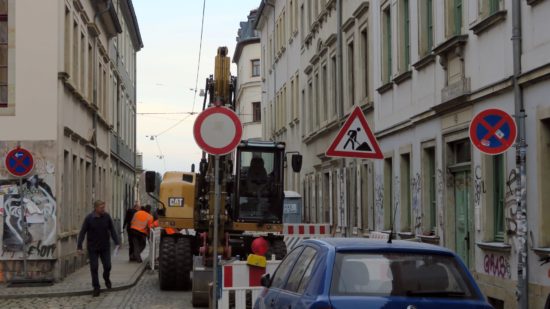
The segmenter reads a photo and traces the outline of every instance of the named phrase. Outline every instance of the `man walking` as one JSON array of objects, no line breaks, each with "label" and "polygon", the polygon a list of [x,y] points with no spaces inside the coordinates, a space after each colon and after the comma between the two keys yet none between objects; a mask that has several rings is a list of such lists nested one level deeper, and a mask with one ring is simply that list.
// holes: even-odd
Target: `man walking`
[{"label": "man walking", "polygon": [[131,233],[131,222],[136,212],[140,210],[142,208],[141,207],[137,201],[132,208],[129,208],[126,212],[123,227],[127,232],[128,241],[129,245],[129,260],[131,261],[135,261],[134,252],[133,241],[132,237],[134,233]]},{"label": "man walking", "polygon": [[133,255],[135,259],[138,263],[142,263],[141,254],[144,249],[146,245],[146,239],[149,234],[151,228],[153,223],[153,218],[150,214],[143,210],[140,210],[135,213],[131,222],[130,231],[132,235],[134,253]]},{"label": "man walking", "polygon": [[78,239],[77,248],[79,254],[82,254],[82,246],[85,236],[87,239],[87,245],[88,255],[90,262],[90,269],[92,278],[93,292],[93,296],[96,297],[100,295],[100,288],[98,276],[98,258],[101,259],[104,271],[103,276],[107,288],[111,289],[110,273],[111,267],[110,245],[109,236],[113,239],[114,243],[118,248],[120,243],[112,220],[110,216],[105,210],[106,205],[105,202],[99,200],[94,203],[94,211],[85,217]]}]

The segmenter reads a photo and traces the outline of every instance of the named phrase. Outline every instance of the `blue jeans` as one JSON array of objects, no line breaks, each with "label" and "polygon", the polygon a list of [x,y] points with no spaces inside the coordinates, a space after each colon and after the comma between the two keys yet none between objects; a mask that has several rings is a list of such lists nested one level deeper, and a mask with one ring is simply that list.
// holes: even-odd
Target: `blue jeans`
[{"label": "blue jeans", "polygon": [[90,263],[90,268],[92,279],[92,284],[94,289],[100,289],[99,281],[98,276],[98,269],[99,265],[98,260],[100,258],[104,269],[103,276],[105,282],[110,282],[110,277],[111,263],[110,248],[106,248],[104,249],[89,249],[88,252]]}]

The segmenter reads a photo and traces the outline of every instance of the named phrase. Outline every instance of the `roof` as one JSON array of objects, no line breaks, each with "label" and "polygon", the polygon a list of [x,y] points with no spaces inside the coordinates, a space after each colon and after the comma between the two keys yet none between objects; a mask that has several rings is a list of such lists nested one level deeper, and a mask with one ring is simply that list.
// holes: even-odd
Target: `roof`
[{"label": "roof", "polygon": [[452,251],[444,247],[424,243],[400,240],[393,240],[391,244],[384,240],[379,240],[364,238],[325,238],[323,239],[311,239],[304,242],[304,243],[311,242],[327,246],[334,247],[336,251],[344,251],[351,250],[349,251],[364,250],[397,250],[428,251],[436,253],[452,253]]},{"label": "roof", "polygon": [[133,0],[128,0],[121,2],[123,5],[122,7],[127,11],[124,13],[129,13],[131,21],[130,34],[136,50],[137,51],[144,47],[143,41],[141,35],[137,18],[134,7],[132,1]]}]

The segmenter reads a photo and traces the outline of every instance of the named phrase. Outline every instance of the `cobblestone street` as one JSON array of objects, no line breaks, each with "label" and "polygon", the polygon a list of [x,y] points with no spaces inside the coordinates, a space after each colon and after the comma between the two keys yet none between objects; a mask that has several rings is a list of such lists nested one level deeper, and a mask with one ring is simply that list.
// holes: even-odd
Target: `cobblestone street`
[{"label": "cobblestone street", "polygon": [[173,291],[161,291],[158,282],[158,273],[148,270],[143,275],[138,283],[131,289],[115,292],[110,292],[102,293],[100,297],[94,298],[90,295],[65,297],[45,298],[33,298],[11,299],[0,300],[0,308],[20,309],[51,308],[72,308],[93,309],[97,308],[108,309],[122,308],[137,309],[143,308],[152,309],[192,308],[191,301],[191,292]]}]

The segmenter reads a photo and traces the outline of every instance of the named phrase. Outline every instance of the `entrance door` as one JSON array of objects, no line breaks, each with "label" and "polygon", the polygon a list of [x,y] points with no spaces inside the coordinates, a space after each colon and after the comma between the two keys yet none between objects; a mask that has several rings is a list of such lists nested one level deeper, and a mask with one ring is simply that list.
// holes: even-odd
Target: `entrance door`
[{"label": "entrance door", "polygon": [[470,243],[469,226],[470,192],[471,188],[470,179],[470,166],[468,165],[459,168],[455,168],[452,170],[454,182],[453,185],[454,189],[455,211],[455,236],[456,252],[469,267],[469,257]]}]

